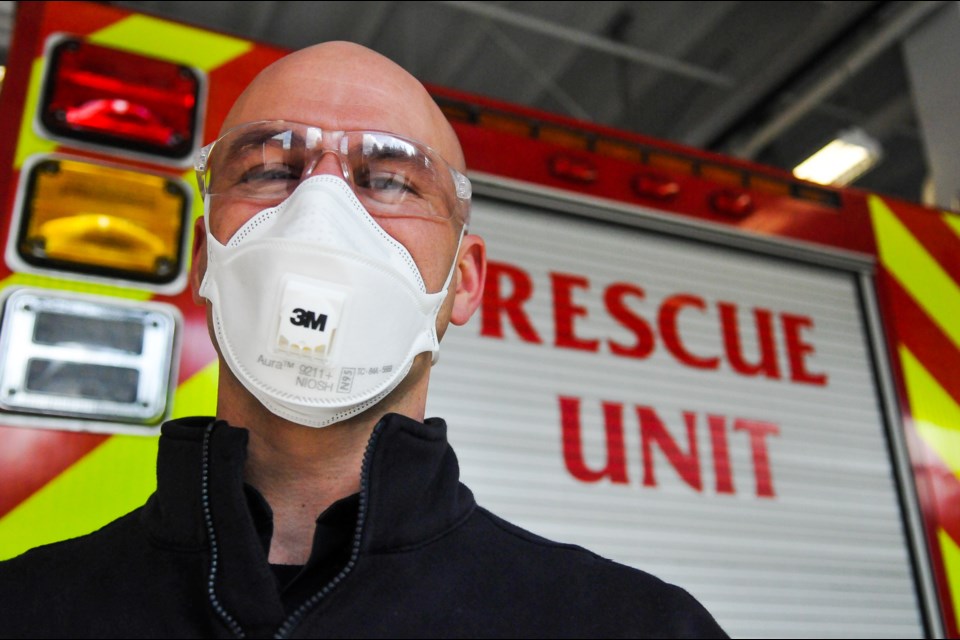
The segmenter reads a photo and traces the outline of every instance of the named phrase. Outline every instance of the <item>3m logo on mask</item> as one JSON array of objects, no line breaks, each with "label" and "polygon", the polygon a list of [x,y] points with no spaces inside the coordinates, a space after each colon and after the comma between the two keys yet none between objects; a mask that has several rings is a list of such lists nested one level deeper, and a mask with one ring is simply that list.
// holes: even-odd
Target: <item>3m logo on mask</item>
[{"label": "3m logo on mask", "polygon": [[324,331],[328,317],[326,314],[320,314],[300,308],[296,308],[293,312],[295,315],[288,320],[295,326],[306,327],[319,331]]},{"label": "3m logo on mask", "polygon": [[301,356],[313,359],[323,359],[331,356],[336,330],[341,320],[344,304],[348,296],[347,292],[339,286],[290,274],[283,282],[276,345],[277,351]]}]

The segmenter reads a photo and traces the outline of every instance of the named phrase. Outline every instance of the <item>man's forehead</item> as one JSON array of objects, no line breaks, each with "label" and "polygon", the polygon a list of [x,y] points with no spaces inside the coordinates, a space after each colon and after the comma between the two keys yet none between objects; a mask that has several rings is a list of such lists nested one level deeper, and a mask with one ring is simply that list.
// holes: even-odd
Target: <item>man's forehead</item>
[{"label": "man's forehead", "polygon": [[370,50],[346,43],[330,43],[297,52],[271,65],[254,80],[237,101],[224,122],[224,130],[247,122],[281,119],[306,123],[332,130],[370,129],[388,131],[418,140],[435,149],[454,166],[462,165],[459,143],[439,109],[419,82],[399,66]]}]

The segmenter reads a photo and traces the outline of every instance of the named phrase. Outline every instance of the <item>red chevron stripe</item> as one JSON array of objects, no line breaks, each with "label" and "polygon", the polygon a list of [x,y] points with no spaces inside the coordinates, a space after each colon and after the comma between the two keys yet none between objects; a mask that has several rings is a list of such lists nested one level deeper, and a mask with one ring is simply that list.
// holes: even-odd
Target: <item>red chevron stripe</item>
[{"label": "red chevron stripe", "polygon": [[882,307],[891,312],[884,314],[890,336],[889,346],[893,354],[891,365],[898,374],[897,384],[915,480],[926,532],[926,540],[940,604],[946,636],[953,638],[960,637],[958,630],[958,612],[954,610],[951,592],[960,586],[950,584],[941,553],[937,532],[940,527],[960,545],[960,482],[939,457],[918,435],[913,424],[896,346],[902,344],[912,352],[951,398],[960,403],[960,376],[953,365],[960,356],[956,347],[893,276],[888,270],[879,267],[876,276]]},{"label": "red chevron stripe", "polygon": [[4,446],[0,448],[0,467],[3,471],[4,483],[3,490],[0,494],[0,517],[4,516],[15,507],[110,437],[103,435],[22,428],[0,427],[0,437]]},{"label": "red chevron stripe", "polygon": [[914,299],[887,270],[881,269],[878,274],[878,278],[885,289],[891,307],[896,309],[895,324],[894,328],[899,342],[903,343],[917,358],[955,402],[960,406],[960,369],[955,365],[960,359],[960,351],[954,344],[931,319]]},{"label": "red chevron stripe", "polygon": [[883,201],[897,217],[900,222],[905,225],[910,232],[924,247],[929,254],[960,287],[960,236],[948,225],[944,222],[942,216],[937,212],[924,209],[917,205],[895,202]]}]

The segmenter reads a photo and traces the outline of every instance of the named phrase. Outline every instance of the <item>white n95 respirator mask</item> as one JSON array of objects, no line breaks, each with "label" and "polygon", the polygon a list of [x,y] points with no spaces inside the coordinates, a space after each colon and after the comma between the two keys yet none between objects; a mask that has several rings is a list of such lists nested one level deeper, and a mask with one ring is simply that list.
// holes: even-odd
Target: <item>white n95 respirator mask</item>
[{"label": "white n95 respirator mask", "polygon": [[430,351],[435,362],[440,349],[435,323],[456,266],[456,257],[441,290],[430,294],[409,251],[381,228],[341,177],[320,174],[303,181],[286,200],[251,217],[224,246],[207,229],[208,265],[199,293],[211,302],[214,334],[224,361],[244,387],[275,415],[306,426],[323,427],[356,415],[385,397],[405,378],[418,354]]}]

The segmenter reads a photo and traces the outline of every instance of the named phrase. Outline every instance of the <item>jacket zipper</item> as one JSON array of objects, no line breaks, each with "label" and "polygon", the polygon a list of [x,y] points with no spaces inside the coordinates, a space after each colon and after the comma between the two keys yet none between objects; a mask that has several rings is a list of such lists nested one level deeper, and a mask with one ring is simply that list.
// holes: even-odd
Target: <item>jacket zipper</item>
[{"label": "jacket zipper", "polygon": [[204,521],[211,552],[210,566],[208,575],[207,588],[208,597],[214,610],[235,637],[242,639],[246,637],[244,632],[237,621],[229,614],[218,600],[215,590],[215,582],[217,570],[219,550],[213,524],[209,493],[209,444],[216,421],[212,421],[205,429],[202,450],[202,461],[201,494]]},{"label": "jacket zipper", "polygon": [[[354,567],[359,557],[362,534],[365,522],[368,504],[370,459],[381,431],[382,421],[377,423],[366,446],[362,460],[360,490],[357,520],[350,559],[341,571],[319,591],[312,596],[292,613],[280,626],[274,636],[275,640],[288,638],[307,614],[344,580]],[[207,586],[209,599],[215,611],[234,636],[241,639],[246,638],[244,631],[237,621],[223,607],[216,596],[215,583],[218,559],[218,550],[211,512],[208,487],[209,473],[209,442],[215,423],[211,422],[205,430],[203,443],[202,484],[202,500],[204,519],[211,550],[211,560]]]},{"label": "jacket zipper", "polygon": [[328,583],[293,612],[278,629],[273,638],[277,639],[288,638],[309,612],[313,609],[349,575],[359,558],[361,541],[368,507],[369,493],[369,472],[370,460],[381,430],[382,420],[375,425],[364,452],[361,467],[361,479],[357,520],[351,552],[350,559],[341,571]]}]

